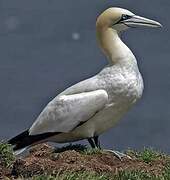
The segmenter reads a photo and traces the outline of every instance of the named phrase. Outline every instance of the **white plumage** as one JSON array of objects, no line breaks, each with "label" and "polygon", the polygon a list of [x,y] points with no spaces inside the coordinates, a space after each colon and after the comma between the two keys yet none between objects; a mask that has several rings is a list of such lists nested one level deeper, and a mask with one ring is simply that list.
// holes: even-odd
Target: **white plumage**
[{"label": "white plumage", "polygon": [[108,95],[106,91],[102,90],[94,90],[96,91],[84,92],[78,94],[68,95],[64,95],[57,97],[47,105],[47,106],[39,116],[37,120],[35,122],[30,129],[30,135],[43,134],[41,133],[52,132],[63,132],[67,133],[71,131],[77,126],[81,123],[88,121],[91,118],[98,112],[99,112],[104,108],[108,101]]},{"label": "white plumage", "polygon": [[16,150],[35,144],[42,142],[50,141],[59,143],[76,141],[82,139],[90,139],[97,137],[101,134],[114,126],[121,118],[136,102],[142,96],[143,88],[143,80],[138,68],[137,62],[135,57],[129,48],[124,44],[120,38],[120,33],[130,27],[138,27],[142,26],[153,27],[160,27],[161,24],[152,20],[137,16],[129,11],[119,8],[109,8],[98,17],[96,24],[96,32],[99,45],[110,63],[105,67],[95,76],[70,87],[53,99],[45,108],[38,117],[29,130],[10,140],[9,143],[13,144]]}]

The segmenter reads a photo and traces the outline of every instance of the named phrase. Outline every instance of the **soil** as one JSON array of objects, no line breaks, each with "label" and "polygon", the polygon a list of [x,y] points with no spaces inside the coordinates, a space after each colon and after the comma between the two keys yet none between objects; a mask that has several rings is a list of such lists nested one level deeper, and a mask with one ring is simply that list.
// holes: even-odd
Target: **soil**
[{"label": "soil", "polygon": [[163,170],[165,166],[165,160],[156,160],[148,164],[134,157],[131,159],[125,158],[121,160],[121,161],[108,152],[105,152],[88,155],[84,154],[78,150],[70,149],[69,151],[68,149],[61,152],[55,152],[54,148],[46,144],[42,144],[34,147],[26,157],[20,158],[16,160],[11,169],[4,168],[1,164],[0,167],[0,176],[2,180],[5,176],[6,177],[12,178],[23,177],[27,178],[36,175],[49,174],[53,175],[63,173],[67,171],[79,172],[80,171],[87,171],[99,173],[108,173],[115,174],[120,171],[127,170],[142,170],[148,172],[152,174],[159,175]]}]

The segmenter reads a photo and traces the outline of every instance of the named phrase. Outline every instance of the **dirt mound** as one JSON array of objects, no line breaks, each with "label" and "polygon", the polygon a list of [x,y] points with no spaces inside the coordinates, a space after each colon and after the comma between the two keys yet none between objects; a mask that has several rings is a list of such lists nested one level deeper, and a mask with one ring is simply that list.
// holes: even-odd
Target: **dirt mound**
[{"label": "dirt mound", "polygon": [[[142,160],[138,159],[134,156],[131,160],[127,158],[122,159],[121,161],[112,155],[114,154],[104,152],[88,153],[81,151],[77,148],[73,148],[62,151],[55,152],[55,150],[51,146],[44,144],[36,146],[31,150],[29,155],[23,158],[16,160],[13,166],[11,173],[14,177],[19,177],[19,176],[28,178],[37,175],[48,174],[52,175],[61,174],[67,172],[67,171],[76,172],[88,171],[89,172],[103,173],[116,174],[121,171],[128,170],[140,170],[151,173],[151,174],[158,175],[162,172],[165,167],[165,163],[166,163],[164,159],[156,159],[151,163],[147,163]],[[9,172],[5,175],[9,176]]]}]

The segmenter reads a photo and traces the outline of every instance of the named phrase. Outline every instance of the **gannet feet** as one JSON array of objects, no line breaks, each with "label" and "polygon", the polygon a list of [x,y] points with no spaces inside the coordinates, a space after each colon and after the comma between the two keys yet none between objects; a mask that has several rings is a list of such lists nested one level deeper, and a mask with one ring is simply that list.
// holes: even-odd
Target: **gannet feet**
[{"label": "gannet feet", "polygon": [[[104,152],[110,152],[111,153],[121,161],[123,158],[133,159],[131,157],[125,154],[118,151],[111,150],[103,149]],[[100,137],[96,136],[92,138],[88,138],[88,141],[92,148],[96,148],[101,149],[99,138]]]},{"label": "gannet feet", "polygon": [[118,151],[116,151],[104,149],[103,151],[106,152],[114,153],[112,154],[119,159],[121,162],[123,158],[127,158],[131,160],[132,158],[129,156],[125,154]]}]

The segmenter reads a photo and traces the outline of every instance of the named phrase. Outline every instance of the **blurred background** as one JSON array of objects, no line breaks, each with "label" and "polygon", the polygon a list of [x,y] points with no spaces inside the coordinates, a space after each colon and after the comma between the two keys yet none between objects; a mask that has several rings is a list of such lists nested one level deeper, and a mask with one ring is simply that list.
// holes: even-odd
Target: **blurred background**
[{"label": "blurred background", "polygon": [[170,25],[170,0],[141,0],[143,1],[130,0],[126,1],[122,0],[68,0],[12,0],[0,0],[0,139],[6,139],[11,137],[30,127],[33,122],[41,111],[50,100],[67,87],[81,80],[85,79],[94,75],[104,67],[107,63],[106,59],[99,49],[96,42],[95,25],[96,18],[102,11],[111,6],[116,6],[126,8],[139,15],[157,20],[164,25],[164,29],[132,29],[125,33],[122,38],[135,54],[145,81],[145,89],[143,97],[139,103],[127,114],[117,126],[101,136],[103,146],[120,150],[131,148],[140,149],[144,147],[150,147],[170,153],[170,83],[170,35],[169,31]]}]

